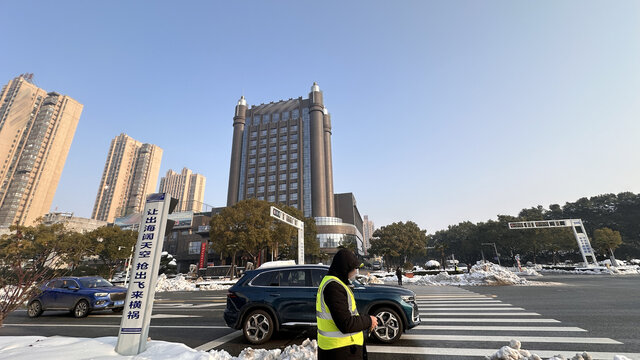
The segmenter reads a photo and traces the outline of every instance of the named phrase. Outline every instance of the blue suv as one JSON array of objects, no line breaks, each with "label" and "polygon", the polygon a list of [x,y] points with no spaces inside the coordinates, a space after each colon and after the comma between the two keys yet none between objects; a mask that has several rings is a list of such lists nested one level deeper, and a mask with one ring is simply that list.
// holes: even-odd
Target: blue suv
[{"label": "blue suv", "polygon": [[[241,279],[229,289],[224,317],[226,324],[233,329],[242,329],[245,339],[252,344],[261,344],[267,342],[275,332],[282,328],[300,326],[317,326],[315,307],[317,288],[330,268],[322,265],[294,265],[290,266],[274,267],[247,271]],[[415,300],[415,293],[410,290],[394,286],[382,285],[366,285],[354,280],[351,284],[360,315],[369,314],[377,317],[379,326],[370,335],[381,343],[392,343],[398,340],[403,332],[416,326],[420,323],[419,311]]]},{"label": "blue suv", "polygon": [[103,310],[110,309],[115,312],[122,311],[127,290],[126,288],[114,286],[109,282],[101,277],[66,277],[50,280],[40,287],[41,292],[35,297],[28,302],[27,309],[28,316],[33,318],[41,315],[44,310],[65,310],[70,311],[77,318],[86,317],[92,310]]}]

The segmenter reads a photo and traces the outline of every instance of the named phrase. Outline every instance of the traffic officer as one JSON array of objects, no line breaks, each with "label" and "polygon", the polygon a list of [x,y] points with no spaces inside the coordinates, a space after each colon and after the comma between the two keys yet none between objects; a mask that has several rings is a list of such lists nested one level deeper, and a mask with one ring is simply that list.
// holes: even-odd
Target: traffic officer
[{"label": "traffic officer", "polygon": [[363,359],[366,355],[366,349],[364,349],[364,330],[372,330],[378,325],[375,316],[359,316],[354,295],[348,284],[348,279],[354,279],[359,263],[355,255],[350,250],[340,249],[334,257],[328,272],[319,286],[316,298],[316,308],[318,356],[318,360],[327,359]]}]

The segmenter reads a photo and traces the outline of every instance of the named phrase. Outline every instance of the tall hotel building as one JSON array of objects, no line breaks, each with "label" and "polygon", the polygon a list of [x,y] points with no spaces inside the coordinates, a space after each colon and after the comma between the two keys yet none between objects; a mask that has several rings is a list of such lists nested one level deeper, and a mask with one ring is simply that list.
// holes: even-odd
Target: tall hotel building
[{"label": "tall hotel building", "polygon": [[352,236],[362,242],[361,229],[352,224],[343,223],[343,219],[335,217],[331,144],[331,118],[323,102],[323,95],[318,85],[314,82],[308,99],[299,98],[248,107],[244,96],[239,100],[235,111],[227,206],[231,206],[244,199],[251,198],[292,206],[302,210],[305,217],[314,217],[318,228],[318,238],[322,248],[335,248],[343,241]]},{"label": "tall hotel building", "polygon": [[83,105],[68,96],[46,91],[33,84],[31,74],[24,74],[10,81],[0,91],[0,227],[7,227],[13,224],[32,225],[36,219],[48,213],[83,109]]},{"label": "tall hotel building", "polygon": [[167,193],[179,200],[175,212],[184,211],[202,212],[206,179],[202,174],[195,174],[187,168],[183,168],[180,174],[176,173],[171,169],[167,171],[166,176],[161,178],[159,188],[159,192]]},{"label": "tall hotel building", "polygon": [[155,145],[143,143],[135,140],[123,133],[112,140],[102,176],[91,218],[104,221],[113,222],[116,217],[120,217],[143,211],[146,195],[154,192],[158,177],[163,150]]}]

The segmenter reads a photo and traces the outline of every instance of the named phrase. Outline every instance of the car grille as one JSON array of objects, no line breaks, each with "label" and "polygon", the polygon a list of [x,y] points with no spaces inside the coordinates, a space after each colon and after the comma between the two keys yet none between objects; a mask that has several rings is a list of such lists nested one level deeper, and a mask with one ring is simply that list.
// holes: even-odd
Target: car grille
[{"label": "car grille", "polygon": [[126,293],[122,292],[124,293],[110,293],[109,296],[112,301],[124,300],[126,297]]}]

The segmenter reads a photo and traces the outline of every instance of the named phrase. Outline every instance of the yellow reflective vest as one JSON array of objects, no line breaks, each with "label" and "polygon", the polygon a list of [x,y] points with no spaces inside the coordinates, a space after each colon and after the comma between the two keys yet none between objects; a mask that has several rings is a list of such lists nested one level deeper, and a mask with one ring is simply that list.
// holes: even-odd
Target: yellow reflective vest
[{"label": "yellow reflective vest", "polygon": [[325,302],[324,295],[324,290],[327,284],[331,282],[336,282],[342,286],[347,293],[348,307],[353,316],[359,316],[357,310],[355,298],[353,293],[349,287],[336,277],[327,275],[323,279],[319,286],[316,298],[316,316],[318,333],[317,336],[317,342],[319,349],[328,350],[354,345],[363,345],[364,341],[363,331],[348,333],[342,333],[337,327]]}]

